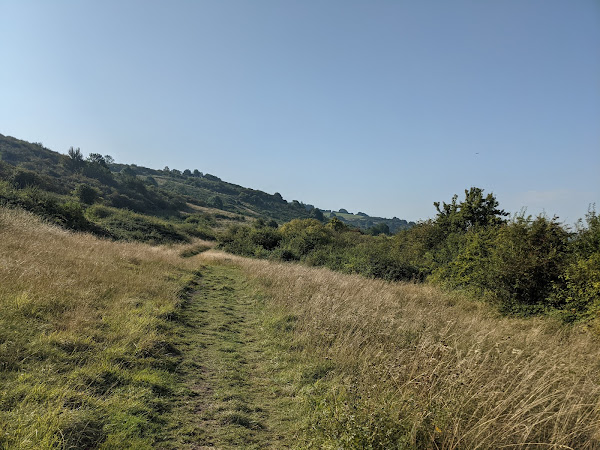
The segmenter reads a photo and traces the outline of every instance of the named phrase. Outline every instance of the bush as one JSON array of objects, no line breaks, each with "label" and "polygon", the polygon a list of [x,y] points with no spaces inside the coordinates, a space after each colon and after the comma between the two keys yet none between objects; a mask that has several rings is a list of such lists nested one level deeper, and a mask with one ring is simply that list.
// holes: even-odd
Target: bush
[{"label": "bush", "polygon": [[261,247],[266,250],[270,251],[276,248],[279,244],[282,239],[282,234],[274,228],[266,227],[265,228],[253,229],[250,234],[250,238],[252,242],[256,245]]},{"label": "bush", "polygon": [[13,183],[17,188],[22,189],[28,187],[38,186],[40,183],[37,175],[33,172],[25,170],[18,170],[12,178]]},{"label": "bush", "polygon": [[218,235],[217,238],[220,248],[226,251],[236,254],[246,256],[250,256],[254,255],[258,247],[255,243],[252,242],[249,236],[251,231],[250,227],[237,225],[234,225],[229,227],[226,231]]},{"label": "bush", "polygon": [[566,320],[570,321],[597,317],[600,312],[600,217],[592,209],[586,216],[587,228],[580,222],[574,239],[571,244],[573,255],[572,260],[566,269],[562,277],[563,284],[557,286],[556,293],[557,302],[565,306],[561,316]]},{"label": "bush", "polygon": [[549,299],[554,285],[560,282],[567,260],[569,234],[554,217],[550,220],[542,216],[533,219],[517,216],[510,224],[500,228],[496,236],[490,260],[490,287],[502,300],[504,309],[509,310],[535,311],[550,306]]},{"label": "bush", "polygon": [[600,251],[585,259],[579,259],[568,266],[563,276],[564,288],[558,290],[557,299],[565,305],[561,316],[566,320],[571,321],[596,317],[600,312]]},{"label": "bush", "polygon": [[91,186],[87,184],[80,184],[74,191],[74,195],[78,198],[81,203],[88,204],[92,204],[99,198],[99,193],[96,189]]}]

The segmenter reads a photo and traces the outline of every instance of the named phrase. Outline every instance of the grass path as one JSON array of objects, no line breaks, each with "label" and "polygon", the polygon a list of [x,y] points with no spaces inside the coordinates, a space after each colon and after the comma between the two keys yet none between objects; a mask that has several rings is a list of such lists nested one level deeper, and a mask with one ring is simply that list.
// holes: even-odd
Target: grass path
[{"label": "grass path", "polygon": [[298,423],[298,409],[293,390],[282,381],[281,374],[285,366],[276,355],[275,344],[265,327],[265,308],[259,296],[251,289],[237,268],[224,265],[210,265],[201,270],[202,275],[197,288],[181,313],[178,332],[182,362],[179,367],[179,373],[187,389],[176,405],[169,440],[161,445],[166,448],[283,448],[292,446],[293,432]]}]

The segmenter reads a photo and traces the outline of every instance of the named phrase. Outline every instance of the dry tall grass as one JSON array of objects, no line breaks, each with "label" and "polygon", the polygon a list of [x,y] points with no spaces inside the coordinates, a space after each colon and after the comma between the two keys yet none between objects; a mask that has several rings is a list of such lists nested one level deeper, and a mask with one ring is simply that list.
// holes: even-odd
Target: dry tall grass
[{"label": "dry tall grass", "polygon": [[[316,423],[328,435],[318,445],[336,447],[336,442],[357,431],[374,433],[373,427],[382,426],[381,433],[391,433],[395,423],[403,423],[408,437],[404,445],[413,448],[600,448],[600,347],[596,338],[583,329],[567,327],[547,318],[523,319],[501,317],[486,305],[472,302],[427,285],[389,283],[290,264],[246,259],[211,251],[201,257],[207,261],[230,262],[240,266],[272,297],[272,301],[296,317],[295,339],[308,355],[318,355],[334,363],[342,387],[315,406],[326,409]],[[376,421],[367,417],[385,414],[387,419]]]}]

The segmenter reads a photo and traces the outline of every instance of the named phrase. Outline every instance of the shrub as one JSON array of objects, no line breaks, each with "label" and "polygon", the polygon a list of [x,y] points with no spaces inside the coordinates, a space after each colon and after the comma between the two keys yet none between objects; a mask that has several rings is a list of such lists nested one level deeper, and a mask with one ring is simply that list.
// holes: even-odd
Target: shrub
[{"label": "shrub", "polygon": [[174,226],[173,224],[157,218],[136,213],[130,211],[96,205],[87,209],[86,213],[89,219],[106,230],[113,238],[131,241],[146,242],[156,244],[160,243],[181,242],[185,242],[190,241],[188,237]]},{"label": "shrub", "polygon": [[80,184],[74,191],[74,195],[78,198],[81,203],[88,204],[93,204],[97,200],[99,196],[99,192],[91,186],[87,184]]},{"label": "shrub", "polygon": [[18,170],[12,177],[13,184],[18,188],[22,189],[28,187],[36,186],[40,184],[39,181],[38,176],[33,172],[25,170]]},{"label": "shrub", "polygon": [[281,233],[275,229],[270,227],[265,227],[258,229],[253,229],[250,234],[250,239],[255,245],[259,246],[268,251],[275,249],[279,244],[282,239]]},{"label": "shrub", "polygon": [[510,311],[535,312],[550,306],[549,299],[553,286],[559,283],[567,262],[569,234],[554,217],[550,220],[543,216],[539,216],[533,220],[520,216],[507,225],[500,228],[494,240],[490,258],[489,288],[501,298],[503,309]]},{"label": "shrub", "polygon": [[558,301],[564,304],[564,310],[561,316],[568,321],[597,317],[600,312],[600,252],[596,252],[586,259],[579,259],[568,266],[563,276],[564,288],[559,290],[557,296]]}]

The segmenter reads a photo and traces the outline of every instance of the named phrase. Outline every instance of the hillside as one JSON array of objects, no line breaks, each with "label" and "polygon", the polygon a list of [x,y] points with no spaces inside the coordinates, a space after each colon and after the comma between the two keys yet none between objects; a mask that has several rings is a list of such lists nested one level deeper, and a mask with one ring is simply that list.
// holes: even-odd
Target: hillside
[{"label": "hillside", "polygon": [[331,211],[327,210],[323,211],[323,214],[326,219],[330,219],[336,217],[346,224],[350,226],[369,231],[373,234],[394,234],[399,231],[408,229],[416,225],[415,222],[411,222],[395,217],[391,219],[379,217],[370,216],[365,213],[359,212],[355,214],[349,213],[347,210],[343,209],[338,211]]},{"label": "hillside", "polygon": [[[4,186],[4,201],[28,207],[27,201],[12,199],[8,190],[13,187],[20,189],[35,187],[38,191],[47,192],[61,204],[74,199],[86,207],[94,204],[121,209],[126,209],[132,212],[178,222],[194,214],[203,213],[212,214],[218,223],[211,226],[223,226],[232,221],[240,222],[261,219],[266,222],[274,221],[280,224],[296,218],[322,217],[319,210],[295,200],[287,201],[278,193],[271,194],[223,181],[215,175],[202,173],[197,169],[180,171],[166,167],[161,170],[151,169],[131,164],[118,164],[108,155],[93,154],[86,156],[78,149],[71,149],[69,155],[63,155],[46,148],[41,143],[31,143],[11,137],[0,135],[0,179],[10,183]],[[82,218],[60,219],[67,213],[48,211],[48,215],[71,227],[92,231],[94,226],[104,228],[103,233],[110,235],[112,230],[101,223],[97,214],[91,212],[85,217],[92,224],[85,224]],[[352,225],[365,230],[380,223],[390,223],[389,231],[393,232],[407,225],[406,221],[378,218],[359,220],[349,216],[341,219]],[[173,235],[169,240],[184,240],[186,234],[184,230],[181,237]],[[37,212],[42,211],[38,201]],[[99,215],[106,215],[106,210]],[[13,193],[12,197],[20,197]]]},{"label": "hillside", "polygon": [[207,448],[446,448],[599,448],[600,354],[595,336],[583,327],[568,326],[549,318],[527,319],[502,317],[491,307],[428,285],[393,283],[292,264],[250,259],[210,250],[194,256],[190,245],[152,246],[99,239],[88,234],[67,232],[21,210],[0,208],[0,447],[9,449],[91,448],[182,449]]}]

